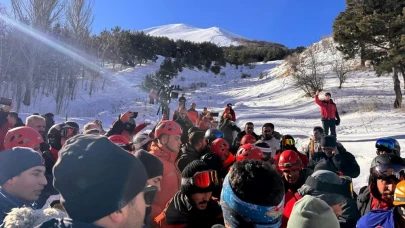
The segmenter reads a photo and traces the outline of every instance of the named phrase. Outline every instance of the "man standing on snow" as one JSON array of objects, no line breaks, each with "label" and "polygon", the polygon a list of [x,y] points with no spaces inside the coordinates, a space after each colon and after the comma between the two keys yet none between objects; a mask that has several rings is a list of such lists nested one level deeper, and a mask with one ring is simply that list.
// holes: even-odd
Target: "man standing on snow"
[{"label": "man standing on snow", "polygon": [[319,98],[319,91],[317,91],[315,95],[315,100],[316,104],[320,106],[321,113],[322,117],[322,122],[324,130],[324,134],[327,135],[329,134],[329,128],[331,132],[331,136],[332,135],[338,136],[336,134],[336,128],[340,123],[340,118],[338,114],[336,105],[331,98],[331,93],[327,92],[326,94],[325,92],[325,99],[321,101]]}]

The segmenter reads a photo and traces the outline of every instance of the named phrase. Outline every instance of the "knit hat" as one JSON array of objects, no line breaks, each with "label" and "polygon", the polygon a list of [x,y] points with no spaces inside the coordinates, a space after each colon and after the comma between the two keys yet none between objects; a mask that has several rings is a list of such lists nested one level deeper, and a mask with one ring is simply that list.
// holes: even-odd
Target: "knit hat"
[{"label": "knit hat", "polygon": [[321,140],[321,146],[324,147],[336,147],[337,143],[336,145],[336,137],[332,135],[326,135],[328,136],[323,136]]},{"label": "knit hat", "polygon": [[0,152],[0,186],[4,184],[9,180],[27,170],[37,166],[44,166],[44,162],[43,159],[39,153],[35,151],[30,148],[20,147],[16,147]]},{"label": "knit hat", "polygon": [[290,217],[288,221],[287,228],[340,228],[339,222],[331,207],[321,200],[311,196],[307,195],[300,200],[295,203]]},{"label": "knit hat", "polygon": [[214,187],[212,183],[208,188],[200,188],[194,185],[190,182],[188,178],[191,178],[198,172],[208,171],[211,170],[209,166],[203,162],[199,160],[195,160],[186,166],[184,170],[182,171],[182,175],[181,192],[184,194],[189,196],[196,193],[201,193],[210,192],[212,191]]},{"label": "knit hat", "polygon": [[135,152],[135,156],[141,161],[145,168],[148,178],[149,179],[159,176],[162,176],[163,174],[163,163],[155,156],[142,149]]},{"label": "knit hat", "polygon": [[147,179],[146,171],[140,160],[110,141],[107,137],[92,135],[77,135],[67,140],[66,143],[59,152],[59,157],[53,169],[54,178],[53,185],[61,193],[61,202],[70,218],[86,223],[92,223],[116,211],[121,209],[136,197],[145,187]]},{"label": "knit hat", "polygon": [[330,171],[336,173],[337,171],[337,169],[333,163],[324,159],[320,160],[319,163],[315,166],[314,171],[315,172],[321,170],[325,170]]}]

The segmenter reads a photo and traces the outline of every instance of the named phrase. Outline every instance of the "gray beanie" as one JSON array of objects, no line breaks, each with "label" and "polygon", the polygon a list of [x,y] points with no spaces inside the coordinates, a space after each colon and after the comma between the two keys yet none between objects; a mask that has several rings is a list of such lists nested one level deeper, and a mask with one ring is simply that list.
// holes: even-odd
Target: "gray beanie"
[{"label": "gray beanie", "polygon": [[20,147],[16,147],[0,152],[0,186],[4,184],[9,180],[27,170],[33,168],[37,166],[44,166],[43,158],[39,153],[30,148]]},{"label": "gray beanie", "polygon": [[323,201],[314,197],[307,195],[300,200],[295,203],[290,217],[286,228],[341,228],[338,220],[331,207],[329,206]]}]

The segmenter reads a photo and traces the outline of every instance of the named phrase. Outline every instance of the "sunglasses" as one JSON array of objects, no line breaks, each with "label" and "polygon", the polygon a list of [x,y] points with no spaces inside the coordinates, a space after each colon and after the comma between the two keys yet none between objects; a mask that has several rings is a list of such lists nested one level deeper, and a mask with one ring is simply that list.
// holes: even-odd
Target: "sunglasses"
[{"label": "sunglasses", "polygon": [[207,188],[213,184],[217,186],[221,185],[220,184],[220,179],[218,176],[216,171],[214,170],[210,170],[208,171],[198,172],[191,178],[182,178],[182,185],[185,184],[191,184],[197,187],[202,188]]},{"label": "sunglasses", "polygon": [[146,187],[145,187],[143,191],[144,194],[145,204],[150,205],[152,205],[156,196],[156,194],[158,190],[159,189],[155,186],[150,185]]},{"label": "sunglasses", "polygon": [[383,165],[379,165],[370,169],[370,173],[378,179],[387,179],[390,177],[394,177],[398,180],[400,181],[405,180],[405,167],[400,165],[384,164]]},{"label": "sunglasses", "polygon": [[78,134],[79,130],[76,128],[63,128],[61,132],[61,136],[64,138],[70,138]]}]

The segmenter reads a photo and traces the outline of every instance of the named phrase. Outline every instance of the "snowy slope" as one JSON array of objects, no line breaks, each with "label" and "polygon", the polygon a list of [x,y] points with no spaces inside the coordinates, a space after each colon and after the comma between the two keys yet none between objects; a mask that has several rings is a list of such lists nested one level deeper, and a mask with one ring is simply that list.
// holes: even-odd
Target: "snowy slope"
[{"label": "snowy slope", "polygon": [[[267,122],[275,123],[275,129],[283,134],[292,134],[296,139],[299,151],[306,145],[314,127],[321,125],[319,108],[314,102],[313,98],[305,97],[303,92],[293,87],[291,77],[284,77],[288,67],[284,60],[265,63],[256,63],[254,69],[245,66],[237,68],[229,65],[223,68],[220,75],[216,75],[203,71],[184,69],[173,82],[185,88],[187,103],[196,102],[198,111],[205,107],[221,113],[227,103],[233,103],[237,118],[236,122],[241,128],[247,121],[252,121],[256,125],[255,132],[260,134],[260,126]],[[405,142],[403,110],[392,110],[394,95],[392,88],[392,79],[388,76],[377,77],[371,70],[352,71],[342,89],[338,89],[338,81],[330,69],[330,64],[337,55],[333,50],[323,48],[320,41],[316,46],[316,56],[323,64],[323,71],[326,75],[325,91],[330,91],[334,100],[337,104],[341,117],[341,126],[337,127],[338,140],[350,151],[354,154],[362,170],[360,177],[354,180],[355,189],[357,190],[366,184],[371,160],[376,156],[374,145],[377,138],[390,136],[396,138],[403,147],[401,153],[405,156]],[[105,75],[108,80],[104,91],[98,90],[90,97],[88,93],[84,88],[79,90],[77,95],[78,99],[69,103],[62,115],[58,116],[57,121],[62,121],[67,113],[69,119],[76,121],[82,126],[87,122],[98,118],[103,121],[105,128],[110,127],[113,120],[117,118],[118,114],[127,110],[132,110],[140,112],[139,116],[136,121],[150,120],[155,124],[159,117],[156,113],[159,106],[147,104],[147,94],[138,87],[146,74],[156,71],[163,59],[159,58],[157,62],[132,68],[116,73],[110,73]],[[25,118],[29,113],[54,111],[54,101],[52,97],[35,100],[35,107],[23,108],[21,116]],[[241,79],[241,73],[251,74],[248,78]],[[177,102],[173,101],[171,105],[171,111],[177,106]],[[349,63],[355,67],[357,59]],[[263,74],[262,80],[258,77]],[[207,85],[202,87],[195,85]],[[148,129],[152,129],[153,123]]]},{"label": "snowy slope", "polygon": [[152,36],[165,37],[176,40],[180,39],[182,40],[186,40],[198,43],[205,42],[211,42],[220,46],[224,46],[239,45],[239,43],[231,38],[243,38],[238,35],[217,27],[213,27],[205,29],[195,27],[183,24],[170,24],[168,25],[159,26],[146,29],[142,31]]}]

